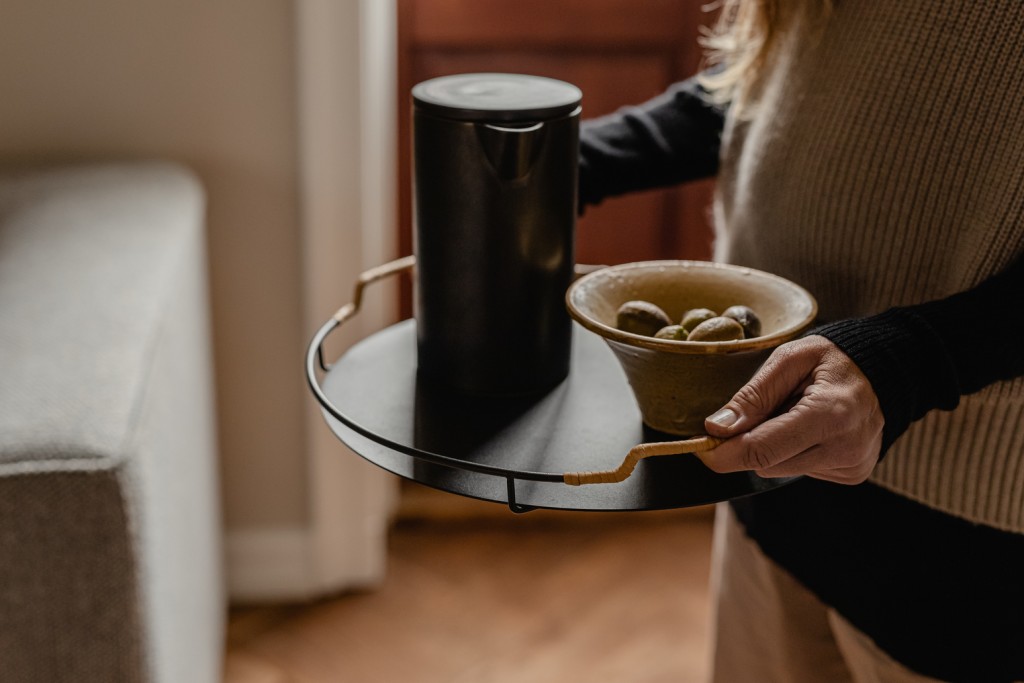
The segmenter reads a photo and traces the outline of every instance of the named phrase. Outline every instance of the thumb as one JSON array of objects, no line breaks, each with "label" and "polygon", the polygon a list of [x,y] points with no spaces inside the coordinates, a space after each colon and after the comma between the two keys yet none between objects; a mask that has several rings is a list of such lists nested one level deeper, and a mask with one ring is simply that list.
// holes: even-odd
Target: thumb
[{"label": "thumb", "polygon": [[789,404],[791,397],[805,387],[818,363],[817,353],[795,342],[776,349],[748,382],[735,393],[728,403],[705,420],[705,429],[709,435],[723,438],[727,438],[750,430]]}]

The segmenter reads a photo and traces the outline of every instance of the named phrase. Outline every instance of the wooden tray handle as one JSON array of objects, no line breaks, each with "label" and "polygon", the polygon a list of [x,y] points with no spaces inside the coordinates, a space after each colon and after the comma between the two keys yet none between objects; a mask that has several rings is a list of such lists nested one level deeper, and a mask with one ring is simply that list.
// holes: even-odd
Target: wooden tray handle
[{"label": "wooden tray handle", "polygon": [[567,484],[575,486],[587,484],[618,483],[629,477],[640,460],[648,457],[702,452],[716,447],[725,440],[707,436],[702,436],[679,441],[665,442],[643,443],[632,447],[617,469],[597,472],[580,472],[564,474],[563,480]]}]

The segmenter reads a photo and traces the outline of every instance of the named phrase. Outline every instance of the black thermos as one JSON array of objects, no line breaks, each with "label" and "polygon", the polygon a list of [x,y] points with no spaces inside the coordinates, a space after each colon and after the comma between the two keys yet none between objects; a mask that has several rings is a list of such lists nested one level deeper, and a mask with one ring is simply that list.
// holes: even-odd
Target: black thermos
[{"label": "black thermos", "polygon": [[498,396],[537,393],[548,390],[568,376],[572,326],[563,299],[573,276],[577,205],[578,143],[581,91],[570,84],[546,78],[516,74],[482,73],[450,76],[426,81],[413,87],[415,306],[420,377],[464,394]]}]

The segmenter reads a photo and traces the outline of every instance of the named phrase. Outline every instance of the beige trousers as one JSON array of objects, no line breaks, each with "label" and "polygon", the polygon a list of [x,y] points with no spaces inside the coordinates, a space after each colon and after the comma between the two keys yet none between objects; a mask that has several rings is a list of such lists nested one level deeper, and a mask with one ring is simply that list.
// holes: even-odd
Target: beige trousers
[{"label": "beige trousers", "polygon": [[717,683],[922,683],[938,680],[913,673],[883,652],[866,636],[821,602],[787,573],[762,554],[758,546],[748,538],[728,505],[720,504],[716,510],[711,586],[714,605],[711,633],[712,647],[712,682]]}]

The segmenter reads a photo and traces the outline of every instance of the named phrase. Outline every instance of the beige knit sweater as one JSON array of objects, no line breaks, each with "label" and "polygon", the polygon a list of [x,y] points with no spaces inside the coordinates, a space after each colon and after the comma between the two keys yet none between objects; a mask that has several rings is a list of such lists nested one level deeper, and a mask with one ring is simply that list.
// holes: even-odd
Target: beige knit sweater
[{"label": "beige knit sweater", "polygon": [[[758,106],[742,121],[732,116],[726,123],[716,205],[716,259],[772,271],[800,283],[817,296],[823,321],[874,314],[890,307],[944,297],[979,283],[1024,251],[1024,3],[1019,0],[962,1],[933,0],[838,0],[828,23],[815,32],[805,21],[786,34],[757,95]],[[900,438],[871,478],[873,482],[940,510],[995,527],[1024,533],[1024,379],[996,384],[965,398],[954,412],[933,411]],[[1024,301],[1007,302],[1015,315],[1024,314]]]}]

